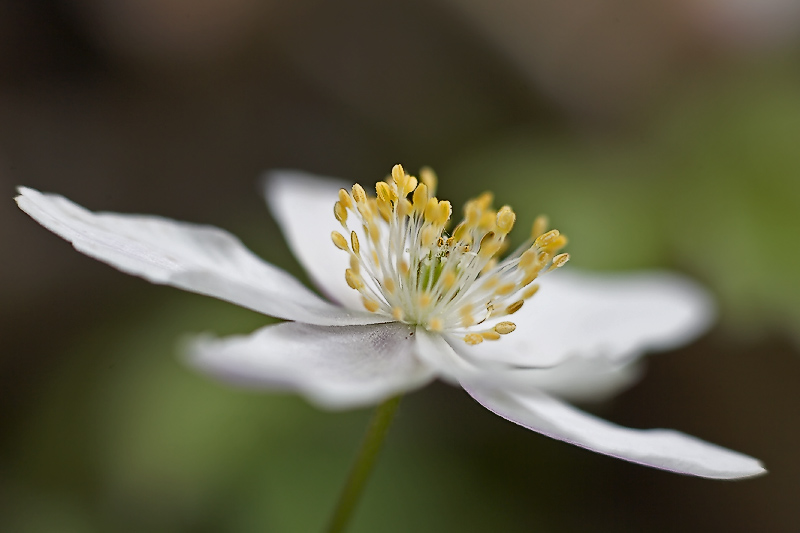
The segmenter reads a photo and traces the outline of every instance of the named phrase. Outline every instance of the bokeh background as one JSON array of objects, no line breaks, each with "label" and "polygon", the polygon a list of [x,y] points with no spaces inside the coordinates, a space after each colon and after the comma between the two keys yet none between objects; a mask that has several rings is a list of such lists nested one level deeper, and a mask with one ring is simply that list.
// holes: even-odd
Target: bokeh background
[{"label": "bokeh background", "polygon": [[7,0],[0,3],[0,183],[7,199],[0,209],[0,335],[0,530],[12,532],[308,532],[324,524],[368,420],[368,411],[326,414],[291,396],[237,391],[200,376],[179,364],[175,347],[187,332],[245,333],[271,320],[227,304],[130,278],[79,254],[17,210],[11,198],[18,183],[60,193],[92,209],[152,213],[225,227],[270,261],[302,276],[257,192],[257,178],[265,169],[290,167],[372,183],[400,161],[411,171],[431,164],[440,176],[442,195],[456,204],[488,188],[516,208],[523,226],[544,211],[571,239],[572,267],[619,270],[659,267],[681,271],[705,283],[719,298],[721,319],[714,330],[690,347],[650,358],[646,379],[609,402],[585,407],[603,417],[631,427],[672,427],[761,458],[771,473],[754,481],[720,482],[682,477],[614,460],[533,434],[493,416],[455,388],[437,384],[406,398],[352,527],[354,532],[527,531],[797,531],[800,527],[800,143],[800,3],[795,0],[569,0],[391,0],[386,2],[303,0]]}]

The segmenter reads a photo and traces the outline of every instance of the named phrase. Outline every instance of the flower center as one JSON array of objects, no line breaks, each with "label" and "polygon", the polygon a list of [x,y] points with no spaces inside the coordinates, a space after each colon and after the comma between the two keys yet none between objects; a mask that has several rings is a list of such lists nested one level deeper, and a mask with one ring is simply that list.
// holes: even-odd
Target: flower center
[{"label": "flower center", "polygon": [[[508,205],[494,211],[491,193],[485,193],[465,204],[463,220],[448,233],[447,229],[452,211],[450,202],[436,199],[436,175],[429,169],[422,169],[419,179],[406,173],[399,164],[392,169],[391,178],[376,184],[376,196],[371,196],[357,183],[350,192],[342,189],[334,206],[334,215],[349,235],[349,240],[338,231],[332,232],[333,244],[350,255],[350,266],[345,272],[346,283],[361,294],[364,307],[371,312],[385,314],[405,323],[421,325],[429,330],[460,335],[469,345],[496,339],[517,329],[513,322],[496,320],[516,313],[539,288],[535,281],[540,274],[562,266],[569,260],[568,254],[558,252],[568,240],[556,230],[547,231],[547,218],[542,216],[535,220],[529,240],[503,260],[498,260],[508,246],[507,237],[517,217]],[[357,230],[351,230],[347,223],[352,213]]]}]

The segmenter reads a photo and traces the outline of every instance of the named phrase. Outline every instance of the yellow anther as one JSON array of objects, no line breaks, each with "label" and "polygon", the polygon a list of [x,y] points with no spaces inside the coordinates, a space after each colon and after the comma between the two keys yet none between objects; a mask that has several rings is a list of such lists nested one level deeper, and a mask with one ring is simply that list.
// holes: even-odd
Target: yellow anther
[{"label": "yellow anther", "polygon": [[349,193],[344,189],[339,189],[339,201],[345,209],[353,209],[353,202],[351,197]]},{"label": "yellow anther", "polygon": [[490,232],[485,235],[481,241],[478,252],[479,256],[483,258],[487,258],[491,257],[496,254],[500,250],[501,242],[495,238],[494,232]]},{"label": "yellow anther", "polygon": [[502,255],[506,252],[509,246],[509,241],[504,239],[500,240],[500,245],[497,253]]},{"label": "yellow anther", "polygon": [[351,231],[351,243],[352,249],[355,254],[359,254],[360,252],[360,247],[358,237],[355,231]]},{"label": "yellow anther", "polygon": [[454,228],[453,233],[453,238],[457,241],[461,242],[465,242],[468,235],[467,231],[467,227],[465,223],[461,222]]},{"label": "yellow anther", "polygon": [[430,195],[435,195],[438,181],[435,173],[431,168],[426,166],[420,170],[420,181],[426,186],[429,191]]},{"label": "yellow anther", "polygon": [[413,204],[414,212],[419,215],[423,213],[427,205],[428,200],[429,196],[428,192],[428,188],[426,184],[422,183],[415,190],[412,197],[413,199]]},{"label": "yellow anther", "polygon": [[535,239],[547,231],[549,223],[548,217],[545,215],[539,215],[535,220],[532,227],[531,239]]},{"label": "yellow anther", "polygon": [[360,259],[359,257],[354,254],[351,254],[349,264],[350,262],[350,268],[356,273],[360,273],[361,266]]},{"label": "yellow anther", "polygon": [[407,198],[403,197],[398,200],[397,206],[396,210],[398,217],[404,217],[410,215],[413,210],[413,207],[411,203]]},{"label": "yellow anther", "polygon": [[374,300],[366,298],[363,298],[362,302],[363,302],[364,307],[370,312],[374,312],[378,311],[380,307],[379,303]]},{"label": "yellow anther", "polygon": [[388,223],[391,221],[393,213],[393,208],[391,203],[382,199],[378,199],[377,204],[378,212],[383,220]]},{"label": "yellow anther", "polygon": [[418,297],[418,304],[422,309],[426,308],[431,304],[432,300],[430,293],[426,292],[422,292]]},{"label": "yellow anther", "polygon": [[474,333],[470,333],[470,334],[465,335],[463,339],[467,344],[471,345],[475,345],[479,344],[483,341],[483,337],[479,334]]},{"label": "yellow anther", "polygon": [[416,189],[418,182],[417,178],[413,176],[406,176],[405,188],[404,189],[406,193],[414,191]]},{"label": "yellow anther", "polygon": [[565,235],[561,234],[555,239],[544,247],[544,250],[550,253],[556,252],[564,247],[568,243],[568,239]]},{"label": "yellow anther", "polygon": [[497,276],[491,276],[482,278],[483,280],[483,288],[487,290],[493,289],[495,287],[499,284],[500,278]]},{"label": "yellow anther", "polygon": [[479,246],[482,247],[495,239],[495,233],[492,231],[490,231],[485,234],[484,235],[481,239]]},{"label": "yellow anther", "polygon": [[402,166],[398,164],[393,167],[392,172],[392,179],[396,186],[398,198],[404,197],[405,196],[416,188],[417,184],[417,179],[406,174]]},{"label": "yellow anther", "polygon": [[524,299],[528,299],[530,298],[537,293],[540,287],[538,284],[533,284],[535,285],[531,285],[523,292],[522,297]]},{"label": "yellow anther", "polygon": [[520,257],[519,264],[518,264],[521,269],[528,269],[532,267],[537,263],[538,253],[535,249],[527,249]]},{"label": "yellow anther", "polygon": [[438,213],[438,200],[434,197],[429,198],[424,211],[424,217],[427,222],[432,223],[436,217]]},{"label": "yellow anther", "polygon": [[490,229],[494,228],[496,220],[496,214],[493,210],[483,211],[478,221],[478,227],[485,229]]},{"label": "yellow anther", "polygon": [[551,269],[559,268],[568,262],[570,257],[568,253],[563,253],[554,257],[552,263]]},{"label": "yellow anther", "polygon": [[335,246],[340,249],[346,251],[350,251],[346,240],[338,231],[332,231],[331,236],[332,240]]},{"label": "yellow anther", "polygon": [[435,332],[440,332],[444,329],[444,324],[441,318],[437,317],[433,317],[428,323],[428,329]]},{"label": "yellow anther", "polygon": [[508,295],[514,292],[517,286],[516,283],[510,282],[502,284],[495,290],[495,294],[503,296]]},{"label": "yellow anther", "polygon": [[394,192],[386,182],[376,182],[376,194],[379,199],[385,202],[389,202],[390,203],[395,200],[394,196]]},{"label": "yellow anther", "polygon": [[513,227],[515,222],[516,216],[512,209],[508,206],[504,206],[498,211],[496,219],[496,225],[498,229],[504,233],[509,233]]},{"label": "yellow anther", "polygon": [[345,278],[347,283],[352,289],[359,290],[363,288],[364,284],[359,274],[348,268],[345,272]]},{"label": "yellow anther", "polygon": [[382,285],[384,288],[384,290],[390,294],[394,294],[396,286],[394,282],[391,278],[387,278],[383,280]]},{"label": "yellow anther", "polygon": [[380,246],[380,233],[377,229],[377,226],[373,224],[372,227],[371,225],[372,229],[370,232],[369,237],[374,247],[376,247]]},{"label": "yellow anther", "polygon": [[533,270],[531,271],[527,271],[525,275],[520,284],[523,288],[528,285],[538,278],[539,272],[538,270]]},{"label": "yellow anther", "polygon": [[398,306],[395,306],[392,310],[392,317],[397,321],[402,321],[404,317],[404,313],[402,308]]},{"label": "yellow anther", "polygon": [[425,226],[420,234],[420,244],[426,247],[432,247],[438,238],[439,231],[434,225]]},{"label": "yellow anther", "polygon": [[543,248],[549,245],[557,239],[560,234],[558,230],[554,229],[547,232],[538,236],[535,241],[534,245],[539,248]]},{"label": "yellow anther", "polygon": [[392,167],[391,175],[394,182],[398,188],[401,188],[405,181],[405,177],[406,175],[404,170],[401,164],[397,164]]},{"label": "yellow anther", "polygon": [[444,288],[448,290],[452,288],[455,284],[457,280],[456,274],[452,271],[448,271],[441,277],[440,282]]},{"label": "yellow anther", "polygon": [[363,188],[360,184],[357,183],[352,186],[352,197],[357,205],[364,204],[366,203],[367,197],[365,192]]},{"label": "yellow anther", "polygon": [[374,220],[373,212],[372,211],[367,203],[362,203],[357,206],[357,209],[362,219],[365,223],[372,223]]},{"label": "yellow anther", "polygon": [[450,218],[452,212],[452,208],[450,202],[445,200],[438,203],[437,207],[437,211],[436,218],[434,222],[439,226],[444,226]]},{"label": "yellow anther", "polygon": [[523,300],[520,300],[513,303],[506,308],[506,314],[509,315],[513,314],[520,310],[523,306],[524,302]]},{"label": "yellow anther", "polygon": [[346,227],[346,223],[348,215],[346,209],[341,201],[337,201],[334,205],[334,215],[337,221],[344,227]]},{"label": "yellow anther", "polygon": [[[485,264],[481,271],[481,274],[484,275],[492,271],[497,266],[498,262],[496,258],[492,258]],[[480,252],[479,250],[479,254],[480,256]]]},{"label": "yellow anther", "polygon": [[516,325],[512,322],[504,321],[499,323],[494,327],[494,331],[501,335],[505,335],[511,333],[516,329]]},{"label": "yellow anther", "polygon": [[470,228],[476,227],[481,215],[481,211],[477,204],[476,200],[471,200],[466,203],[464,207],[464,211],[465,217],[464,223]]},{"label": "yellow anther", "polygon": [[483,338],[485,340],[499,340],[501,336],[500,334],[494,331],[486,331],[488,332],[483,332],[480,334]]},{"label": "yellow anther", "polygon": [[[402,260],[399,265],[399,269],[402,275],[406,276],[409,274],[410,268],[410,267],[406,260]],[[376,263],[377,265],[377,260]]]},{"label": "yellow anther", "polygon": [[475,199],[476,205],[482,210],[488,209],[491,205],[494,198],[493,193],[486,191],[480,195]]}]

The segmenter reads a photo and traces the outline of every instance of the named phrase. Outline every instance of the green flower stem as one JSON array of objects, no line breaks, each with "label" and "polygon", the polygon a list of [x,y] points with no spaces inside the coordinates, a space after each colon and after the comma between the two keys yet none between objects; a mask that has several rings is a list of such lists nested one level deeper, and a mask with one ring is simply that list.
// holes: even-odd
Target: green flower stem
[{"label": "green flower stem", "polygon": [[340,533],[344,531],[359,500],[367,480],[382,446],[400,402],[401,395],[384,401],[376,408],[362,443],[356,460],[352,467],[347,480],[342,490],[326,531],[330,533]]}]

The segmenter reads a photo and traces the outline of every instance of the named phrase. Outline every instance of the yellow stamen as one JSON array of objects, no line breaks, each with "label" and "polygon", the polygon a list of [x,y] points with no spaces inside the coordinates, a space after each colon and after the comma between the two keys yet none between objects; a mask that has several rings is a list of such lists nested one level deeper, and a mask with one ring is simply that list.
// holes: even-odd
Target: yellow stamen
[{"label": "yellow stamen", "polygon": [[390,278],[385,278],[383,281],[383,286],[387,293],[392,294],[394,293],[395,289],[395,285],[394,281]]},{"label": "yellow stamen", "polygon": [[413,199],[413,205],[414,213],[418,215],[422,214],[426,208],[429,197],[428,192],[428,187],[422,182],[415,190],[412,197]]},{"label": "yellow stamen", "polygon": [[463,339],[467,344],[472,345],[476,345],[482,343],[484,339],[480,334],[471,333],[466,335],[465,335]]},{"label": "yellow stamen", "polygon": [[432,300],[430,293],[426,292],[422,292],[418,297],[418,303],[420,308],[426,308],[431,304]]},{"label": "yellow stamen", "polygon": [[547,232],[537,237],[534,243],[535,246],[539,248],[543,248],[554,242],[559,235],[559,231],[554,229]]},{"label": "yellow stamen", "polygon": [[524,291],[522,296],[524,300],[526,300],[530,298],[537,293],[540,287],[538,284],[533,284],[535,285],[531,285]]},{"label": "yellow stamen", "polygon": [[360,290],[365,286],[359,274],[348,268],[345,272],[345,278],[348,285],[353,289]]},{"label": "yellow stamen", "polygon": [[351,197],[349,193],[344,189],[340,189],[339,194],[339,201],[345,209],[353,209],[353,202]]},{"label": "yellow stamen", "polygon": [[494,331],[501,335],[505,335],[511,333],[516,329],[516,325],[512,322],[504,321],[499,323],[494,327]]},{"label": "yellow stamen", "polygon": [[350,251],[346,240],[338,231],[332,231],[331,236],[332,240],[335,246],[340,249],[346,251]]},{"label": "yellow stamen", "polygon": [[428,190],[430,195],[435,195],[438,181],[435,173],[431,168],[426,166],[420,170],[420,178],[421,182],[425,185]]},{"label": "yellow stamen", "polygon": [[366,193],[363,188],[360,184],[355,184],[352,188],[352,197],[357,205],[365,204],[367,199]]},{"label": "yellow stamen", "polygon": [[396,199],[392,190],[386,182],[376,182],[376,192],[378,199],[388,203],[392,202]]},{"label": "yellow stamen", "polygon": [[337,201],[334,205],[334,215],[337,221],[344,227],[346,227],[346,223],[348,215],[346,209],[341,201]]},{"label": "yellow stamen", "polygon": [[506,308],[506,315],[510,315],[515,313],[521,309],[524,303],[524,300],[520,300],[513,303]]},{"label": "yellow stamen", "polygon": [[548,217],[545,215],[539,215],[535,220],[532,227],[531,238],[535,239],[547,231],[549,223]]},{"label": "yellow stamen", "polygon": [[496,219],[496,225],[499,230],[504,233],[509,233],[513,227],[516,219],[516,216],[509,206],[504,206],[498,211]]},{"label": "yellow stamen", "polygon": [[[349,191],[341,189],[333,208],[335,219],[350,232],[349,239],[337,230],[330,234],[335,247],[349,252],[349,263],[344,275],[348,286],[360,292],[364,307],[371,312],[385,314],[395,320],[422,326],[431,331],[459,334],[469,345],[497,339],[516,330],[514,322],[503,321],[481,331],[464,331],[488,320],[515,314],[540,287],[534,281],[544,272],[563,266],[569,258],[569,254],[559,253],[568,240],[556,230],[547,231],[548,219],[540,215],[533,224],[529,247],[500,261],[511,240],[507,237],[516,223],[516,213],[508,206],[492,209],[492,193],[484,193],[464,205],[464,217],[449,234],[445,230],[452,215],[451,202],[435,198],[437,183],[436,175],[428,168],[422,169],[419,179],[406,173],[401,165],[395,165],[386,180],[376,184],[372,196],[358,183]],[[350,215],[363,230],[360,235],[346,226]],[[365,239],[365,253],[361,254],[361,239]]]},{"label": "yellow stamen", "polygon": [[512,282],[509,282],[499,286],[495,289],[495,293],[502,296],[510,294],[515,291],[517,284]]},{"label": "yellow stamen", "polygon": [[559,268],[568,262],[570,257],[568,253],[562,253],[553,258],[552,265],[551,269]]}]

